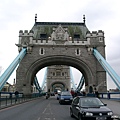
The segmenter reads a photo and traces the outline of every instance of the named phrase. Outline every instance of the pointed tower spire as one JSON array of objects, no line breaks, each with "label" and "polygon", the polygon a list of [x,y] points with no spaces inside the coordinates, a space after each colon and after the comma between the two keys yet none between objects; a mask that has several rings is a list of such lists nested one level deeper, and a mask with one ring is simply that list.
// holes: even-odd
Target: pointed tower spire
[{"label": "pointed tower spire", "polygon": [[35,14],[35,24],[37,21],[37,14]]},{"label": "pointed tower spire", "polygon": [[83,21],[85,25],[85,15],[83,15]]}]

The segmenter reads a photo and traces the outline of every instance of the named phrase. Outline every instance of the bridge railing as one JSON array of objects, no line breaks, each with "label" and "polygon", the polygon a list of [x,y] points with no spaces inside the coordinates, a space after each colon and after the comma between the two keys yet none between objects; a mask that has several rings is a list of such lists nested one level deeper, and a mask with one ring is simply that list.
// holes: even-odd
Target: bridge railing
[{"label": "bridge railing", "polygon": [[[99,98],[104,99],[116,100],[120,101],[120,92],[106,92],[102,93],[99,93],[98,96]],[[89,93],[85,96],[95,97],[96,95],[92,93]]]},{"label": "bridge railing", "polygon": [[30,100],[34,100],[33,99],[46,95],[44,93],[38,94],[40,93],[34,93],[30,95],[24,95],[23,93],[19,93],[16,97],[14,93],[8,92],[0,92],[0,109],[7,107],[13,106],[13,105],[21,103],[26,102]]},{"label": "bridge railing", "polygon": [[108,92],[106,93],[99,93],[99,97],[105,99],[118,100],[120,101],[120,92]]}]

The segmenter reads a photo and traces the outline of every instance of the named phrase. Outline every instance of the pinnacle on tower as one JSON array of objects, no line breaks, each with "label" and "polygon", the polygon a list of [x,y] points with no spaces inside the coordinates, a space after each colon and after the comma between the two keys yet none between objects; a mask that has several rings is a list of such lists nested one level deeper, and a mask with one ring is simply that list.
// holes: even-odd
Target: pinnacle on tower
[{"label": "pinnacle on tower", "polygon": [[37,14],[35,14],[35,24],[37,21]]},{"label": "pinnacle on tower", "polygon": [[85,24],[85,15],[83,15],[83,21]]}]

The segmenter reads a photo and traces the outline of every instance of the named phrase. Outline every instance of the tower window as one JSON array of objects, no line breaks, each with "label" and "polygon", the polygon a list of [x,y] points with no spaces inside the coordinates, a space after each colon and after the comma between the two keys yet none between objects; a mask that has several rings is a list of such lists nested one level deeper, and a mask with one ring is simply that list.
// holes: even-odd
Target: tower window
[{"label": "tower window", "polygon": [[77,49],[77,56],[79,53],[79,49]]},{"label": "tower window", "polygon": [[40,34],[40,39],[47,39],[47,34]]},{"label": "tower window", "polygon": [[74,39],[80,39],[80,35],[78,34],[74,34]]},{"label": "tower window", "polygon": [[78,55],[82,54],[80,53],[80,49],[78,47],[75,51],[76,56],[77,55]]},{"label": "tower window", "polygon": [[43,48],[41,48],[41,54],[43,54]]},{"label": "tower window", "polygon": [[40,55],[44,55],[44,50],[45,52],[44,48],[40,48],[39,53]]},{"label": "tower window", "polygon": [[61,76],[61,72],[56,72],[56,76]]},{"label": "tower window", "polygon": [[53,71],[53,76],[55,76],[55,73]]},{"label": "tower window", "polygon": [[99,42],[103,42],[103,41],[102,37],[99,37]]}]

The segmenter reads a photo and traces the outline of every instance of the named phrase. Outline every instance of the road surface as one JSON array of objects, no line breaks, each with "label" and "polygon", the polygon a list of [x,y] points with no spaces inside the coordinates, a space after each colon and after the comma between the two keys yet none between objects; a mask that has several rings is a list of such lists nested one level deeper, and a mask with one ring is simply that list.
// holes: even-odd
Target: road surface
[{"label": "road surface", "polygon": [[[69,113],[69,109],[70,105],[60,105],[58,100],[57,100],[55,96],[51,96],[49,99],[45,99],[45,97],[42,97],[38,99],[20,104],[7,108],[3,109],[0,110],[0,120],[76,120],[75,118],[71,118]],[[116,114],[120,115],[119,113],[120,109],[120,103],[116,104],[116,102],[109,101],[105,100],[103,100],[103,102],[108,104],[108,107],[112,109],[113,111],[114,109],[115,114]]]}]

